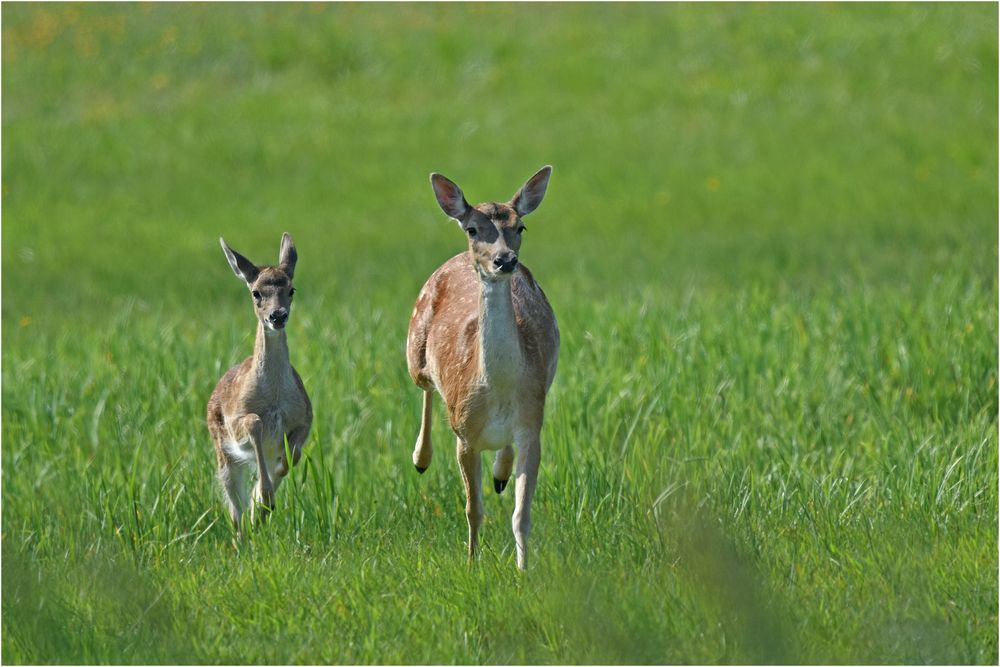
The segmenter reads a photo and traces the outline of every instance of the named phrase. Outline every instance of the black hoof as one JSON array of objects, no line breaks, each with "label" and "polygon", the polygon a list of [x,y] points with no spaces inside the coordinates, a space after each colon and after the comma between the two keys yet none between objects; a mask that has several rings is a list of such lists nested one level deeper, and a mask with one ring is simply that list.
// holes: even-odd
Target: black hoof
[{"label": "black hoof", "polygon": [[419,474],[423,474],[427,469],[426,467],[422,467],[415,465],[415,468]]},{"label": "black hoof", "polygon": [[496,493],[498,494],[502,493],[506,486],[507,486],[508,480],[501,480],[494,478],[494,488]]}]

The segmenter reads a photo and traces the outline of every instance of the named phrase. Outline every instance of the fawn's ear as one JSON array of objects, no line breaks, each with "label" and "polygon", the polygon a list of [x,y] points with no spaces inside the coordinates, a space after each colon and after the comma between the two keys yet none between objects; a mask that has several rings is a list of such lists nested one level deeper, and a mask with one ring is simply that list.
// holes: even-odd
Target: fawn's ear
[{"label": "fawn's ear", "polygon": [[293,241],[290,235],[286,232],[282,237],[279,253],[279,268],[283,270],[291,280],[294,275],[295,266],[297,261],[297,252]]},{"label": "fawn's ear", "polygon": [[259,273],[259,269],[249,260],[229,247],[224,240],[220,237],[220,243],[230,265],[236,276],[244,280],[248,285],[252,285],[256,279]]},{"label": "fawn's ear", "polygon": [[465,199],[462,191],[459,186],[441,174],[432,173],[430,179],[437,201],[442,210],[451,218],[461,221],[470,207]]},{"label": "fawn's ear", "polygon": [[534,174],[515,194],[510,203],[520,217],[526,216],[539,206],[545,194],[552,171],[552,167],[547,165]]}]

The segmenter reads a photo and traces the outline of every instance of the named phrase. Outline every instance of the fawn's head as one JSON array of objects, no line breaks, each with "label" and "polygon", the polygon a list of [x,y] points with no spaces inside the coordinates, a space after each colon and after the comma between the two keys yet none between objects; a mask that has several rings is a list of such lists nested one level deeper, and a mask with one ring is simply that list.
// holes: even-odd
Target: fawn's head
[{"label": "fawn's head", "polygon": [[292,299],[295,290],[292,284],[292,280],[297,259],[297,251],[289,234],[284,233],[280,245],[278,266],[258,266],[232,249],[220,237],[220,242],[229,263],[236,276],[245,281],[253,299],[256,316],[263,326],[266,333],[274,333],[283,330],[289,318]]},{"label": "fawn's head", "polygon": [[472,206],[468,204],[459,186],[441,174],[431,173],[431,183],[440,207],[450,217],[456,220],[468,237],[470,252],[475,268],[485,280],[497,280],[511,277],[517,266],[522,234],[525,228],[522,218],[536,209],[543,199],[552,170],[550,166],[544,166],[522,186],[508,203],[489,202]]}]

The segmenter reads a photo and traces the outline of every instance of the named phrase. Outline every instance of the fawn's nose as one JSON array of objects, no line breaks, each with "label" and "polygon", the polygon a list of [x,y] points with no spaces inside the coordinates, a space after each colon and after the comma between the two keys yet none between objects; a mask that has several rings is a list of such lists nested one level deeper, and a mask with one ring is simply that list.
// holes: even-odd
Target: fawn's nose
[{"label": "fawn's nose", "polygon": [[268,318],[270,322],[276,326],[283,326],[287,322],[289,315],[287,308],[280,308],[271,312]]},{"label": "fawn's nose", "polygon": [[509,251],[498,255],[493,261],[495,268],[502,273],[510,273],[516,268],[518,261],[517,255],[514,253]]}]

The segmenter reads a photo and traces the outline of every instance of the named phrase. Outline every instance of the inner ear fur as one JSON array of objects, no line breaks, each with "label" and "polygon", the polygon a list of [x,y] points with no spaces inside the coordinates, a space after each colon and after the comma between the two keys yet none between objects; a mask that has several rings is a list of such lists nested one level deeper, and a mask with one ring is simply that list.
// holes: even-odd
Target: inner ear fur
[{"label": "inner ear fur", "polygon": [[515,194],[511,200],[510,204],[521,217],[526,216],[537,208],[544,197],[552,170],[551,165],[546,165],[532,176]]},{"label": "inner ear fur", "polygon": [[297,250],[291,237],[287,232],[283,234],[279,251],[279,262],[278,266],[287,274],[290,279],[294,277],[294,272],[297,261]]},{"label": "inner ear fur", "polygon": [[244,280],[248,286],[252,285],[258,276],[260,271],[258,267],[248,259],[228,246],[222,237],[220,237],[220,244],[233,271],[236,276]]},{"label": "inner ear fur", "polygon": [[432,173],[430,179],[437,201],[442,210],[450,217],[459,221],[463,220],[471,207],[466,200],[460,187],[448,178],[438,173]]}]

